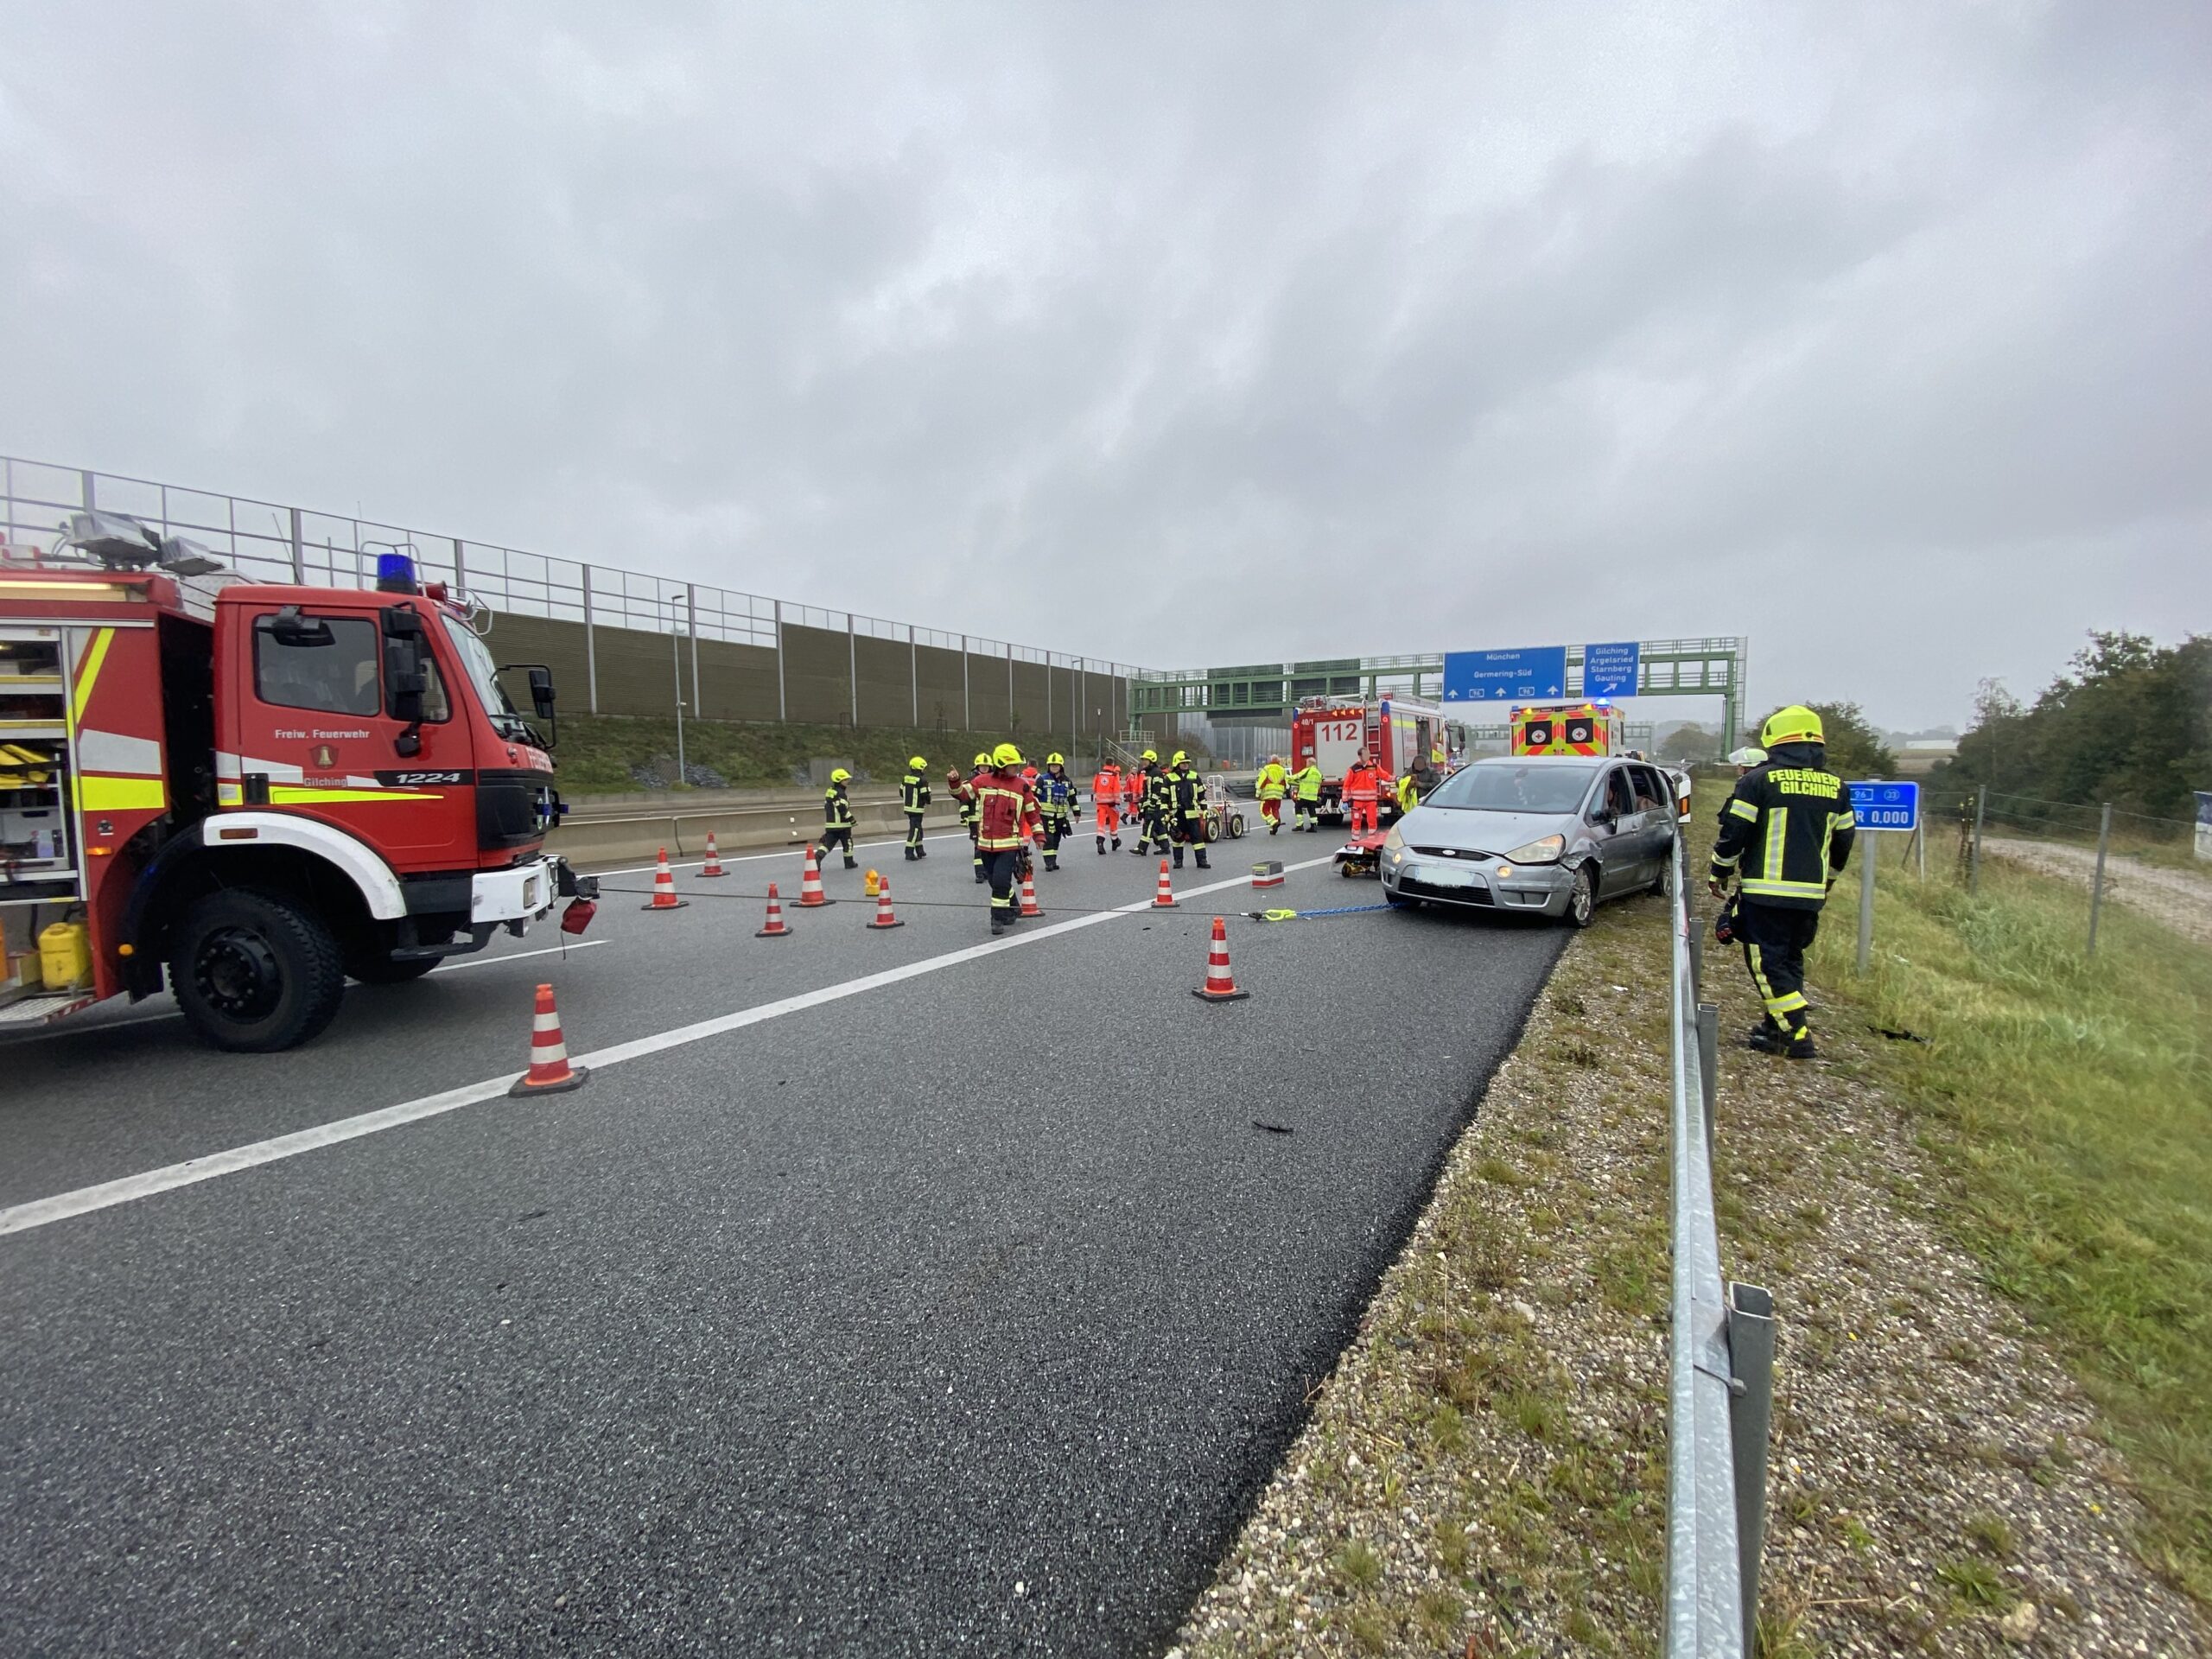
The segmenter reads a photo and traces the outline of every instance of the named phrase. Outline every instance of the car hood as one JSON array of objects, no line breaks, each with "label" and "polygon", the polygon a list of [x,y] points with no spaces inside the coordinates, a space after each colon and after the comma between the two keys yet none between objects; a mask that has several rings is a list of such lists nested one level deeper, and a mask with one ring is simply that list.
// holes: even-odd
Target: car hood
[{"label": "car hood", "polygon": [[1573,814],[1491,811],[1421,806],[1402,820],[1399,829],[1408,847],[1430,846],[1502,855],[1532,841],[1554,834],[1565,834],[1572,846],[1576,821]]}]

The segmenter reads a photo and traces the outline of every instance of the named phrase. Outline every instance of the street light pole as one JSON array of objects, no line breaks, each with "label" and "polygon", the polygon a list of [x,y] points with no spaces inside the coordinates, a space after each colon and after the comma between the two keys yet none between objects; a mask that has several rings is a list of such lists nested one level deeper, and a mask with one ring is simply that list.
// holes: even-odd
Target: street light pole
[{"label": "street light pole", "polygon": [[[677,784],[679,788],[687,782],[683,730],[683,699],[680,640],[675,615],[671,613],[671,659],[673,677],[677,770]],[[664,602],[672,607],[682,602],[671,596]]]}]

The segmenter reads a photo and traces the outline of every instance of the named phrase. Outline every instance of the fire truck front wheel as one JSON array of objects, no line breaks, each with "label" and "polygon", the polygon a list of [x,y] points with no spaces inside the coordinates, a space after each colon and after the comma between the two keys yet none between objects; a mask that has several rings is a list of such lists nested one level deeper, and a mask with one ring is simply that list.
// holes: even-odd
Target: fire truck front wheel
[{"label": "fire truck front wheel", "polygon": [[346,979],[340,951],[322,921],[283,894],[242,888],[210,893],[193,904],[175,934],[170,964],[171,986],[189,1023],[212,1046],[234,1052],[273,1052],[294,1047],[319,1033],[337,1013]]}]

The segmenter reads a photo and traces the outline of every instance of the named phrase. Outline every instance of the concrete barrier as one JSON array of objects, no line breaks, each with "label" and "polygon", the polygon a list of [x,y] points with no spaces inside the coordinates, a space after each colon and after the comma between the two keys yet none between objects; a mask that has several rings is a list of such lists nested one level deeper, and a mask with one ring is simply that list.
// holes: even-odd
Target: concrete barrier
[{"label": "concrete barrier", "polygon": [[[821,795],[803,790],[687,791],[577,802],[548,841],[547,847],[582,868],[650,858],[662,846],[674,857],[694,857],[702,852],[710,830],[723,853],[801,846],[818,839],[823,825]],[[906,823],[895,793],[853,797],[856,842],[903,836]],[[958,830],[957,808],[943,789],[925,816],[925,829],[933,835]]]}]

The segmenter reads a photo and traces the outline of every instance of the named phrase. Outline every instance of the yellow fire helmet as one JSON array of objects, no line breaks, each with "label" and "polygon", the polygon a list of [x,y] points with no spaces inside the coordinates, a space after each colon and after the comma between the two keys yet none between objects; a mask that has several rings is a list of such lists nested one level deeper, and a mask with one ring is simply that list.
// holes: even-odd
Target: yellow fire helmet
[{"label": "yellow fire helmet", "polygon": [[1824,728],[1821,717],[1811,709],[1800,705],[1792,705],[1778,710],[1765,721],[1761,733],[1761,746],[1770,750],[1785,743],[1798,742],[1824,743]]},{"label": "yellow fire helmet", "polygon": [[831,784],[838,784],[849,782],[850,774],[845,768],[835,768],[830,774]]},{"label": "yellow fire helmet", "polygon": [[910,770],[918,772],[925,771],[928,764],[925,757],[916,755],[910,758]]},{"label": "yellow fire helmet", "polygon": [[1186,763],[1187,754],[1185,751],[1179,750],[1174,753],[1169,764],[1178,766]]},{"label": "yellow fire helmet", "polygon": [[1157,761],[1159,758],[1156,751],[1148,748],[1142,752],[1141,760],[1145,762],[1150,763]]},{"label": "yellow fire helmet", "polygon": [[1057,751],[1048,754],[1046,764],[1050,766],[1065,766],[1065,757]]},{"label": "yellow fire helmet", "polygon": [[993,760],[999,767],[1017,766],[1023,765],[1022,758],[1017,747],[1011,741],[999,744],[994,752]]},{"label": "yellow fire helmet", "polygon": [[973,766],[979,770],[988,769],[992,764],[992,756],[988,753],[979,753],[974,757]]}]

